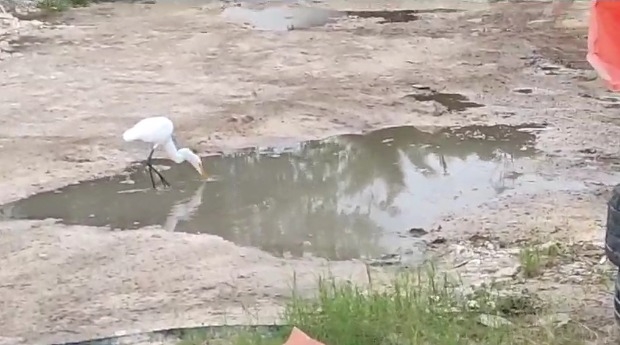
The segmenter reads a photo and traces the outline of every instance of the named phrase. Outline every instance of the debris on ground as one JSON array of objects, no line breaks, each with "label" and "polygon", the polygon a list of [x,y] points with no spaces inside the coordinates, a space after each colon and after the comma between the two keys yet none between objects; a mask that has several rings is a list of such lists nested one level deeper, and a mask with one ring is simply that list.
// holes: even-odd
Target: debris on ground
[{"label": "debris on ground", "polygon": [[324,345],[324,344],[310,337],[302,331],[297,328],[298,327],[294,327],[290,334],[289,338],[287,340],[284,345]]}]

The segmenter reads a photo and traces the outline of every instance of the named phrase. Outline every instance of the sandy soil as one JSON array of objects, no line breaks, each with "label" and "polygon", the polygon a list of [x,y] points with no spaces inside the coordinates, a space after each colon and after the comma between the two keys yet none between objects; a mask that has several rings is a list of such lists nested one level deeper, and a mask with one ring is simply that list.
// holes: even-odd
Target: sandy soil
[{"label": "sandy soil", "polygon": [[[600,246],[608,186],[613,184],[613,164],[618,160],[618,121],[605,89],[585,64],[585,5],[575,4],[565,22],[541,22],[547,4],[498,3],[457,13],[427,14],[410,23],[380,24],[371,19],[351,19],[322,28],[284,32],[258,32],[218,18],[219,6],[103,4],[71,11],[62,20],[69,25],[52,25],[21,39],[32,43],[0,63],[0,186],[2,203],[96,176],[117,172],[131,162],[145,158],[145,147],[123,144],[120,133],[143,116],[165,112],[175,121],[179,140],[207,154],[277,140],[315,138],[400,124],[436,125],[548,123],[550,128],[539,135],[538,145],[549,157],[537,167],[544,176],[569,176],[588,185],[583,191],[500,199],[477,209],[438,220],[443,231],[435,235],[449,238],[446,247],[480,234],[511,248],[521,241],[536,239],[571,240]],[[188,326],[204,323],[248,322],[244,309],[256,308],[269,321],[287,294],[290,272],[296,271],[301,287],[308,287],[319,272],[329,266],[335,275],[362,283],[368,280],[362,262],[327,263],[320,260],[286,261],[209,236],[159,232],[155,228],[116,234],[93,228],[59,226],[53,222],[0,222],[0,335],[16,343],[50,343],[112,335],[118,330],[129,331]],[[562,291],[580,290],[582,298],[566,305],[594,328],[612,325],[611,297],[594,279],[577,281],[561,282]],[[486,106],[459,113],[437,113],[434,108],[402,96],[412,92],[412,84],[426,85],[441,91],[461,93]],[[335,9],[403,8],[405,3],[353,2],[340,1],[329,3]],[[509,260],[477,259],[492,262],[496,271],[515,265],[514,255]],[[541,289],[557,287],[558,281],[538,282]],[[533,88],[531,95],[514,92],[514,88]]]}]

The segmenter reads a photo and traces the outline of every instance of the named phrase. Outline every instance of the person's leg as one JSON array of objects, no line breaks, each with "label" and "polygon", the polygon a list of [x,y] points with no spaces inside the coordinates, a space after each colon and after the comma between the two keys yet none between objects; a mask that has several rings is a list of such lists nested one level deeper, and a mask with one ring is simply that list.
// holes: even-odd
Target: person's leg
[{"label": "person's leg", "polygon": [[620,32],[620,1],[602,0],[594,0],[591,9],[588,37],[588,49],[587,60],[597,72],[601,78],[607,82],[610,89],[614,91],[620,91],[620,35],[617,34]]},{"label": "person's leg", "polygon": [[553,0],[551,6],[551,15],[554,17],[558,17],[564,15],[568,9],[572,6],[574,0]]}]

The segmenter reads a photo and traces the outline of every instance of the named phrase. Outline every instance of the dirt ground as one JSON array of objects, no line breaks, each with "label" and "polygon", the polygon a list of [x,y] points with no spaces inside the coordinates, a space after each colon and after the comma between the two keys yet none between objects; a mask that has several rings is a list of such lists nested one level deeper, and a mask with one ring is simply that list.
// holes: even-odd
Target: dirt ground
[{"label": "dirt ground", "polygon": [[[122,143],[121,132],[146,115],[167,114],[174,120],[179,140],[205,154],[276,141],[318,138],[341,133],[359,132],[392,125],[439,125],[547,123],[549,127],[538,135],[538,146],[547,156],[536,169],[551,179],[568,176],[586,186],[585,190],[500,198],[475,209],[438,220],[443,230],[432,235],[448,239],[438,250],[455,262],[470,262],[457,267],[471,281],[503,276],[516,265],[515,253],[492,248],[517,248],[523,241],[556,240],[579,245],[574,261],[526,285],[559,300],[573,316],[603,334],[613,326],[611,291],[601,283],[594,271],[612,269],[601,263],[606,199],[614,178],[620,141],[615,101],[585,62],[587,5],[577,3],[562,22],[543,21],[548,4],[532,2],[466,5],[463,12],[422,14],[417,22],[382,24],[372,19],[349,19],[320,28],[265,33],[227,22],[218,16],[220,5],[191,6],[184,4],[151,5],[108,3],[71,11],[55,22],[21,36],[16,53],[0,62],[0,202],[4,203],[81,180],[119,172],[131,162],[144,159],[145,147]],[[8,344],[49,344],[157,329],[221,323],[248,323],[248,310],[262,322],[272,321],[288,292],[293,271],[300,287],[309,289],[319,272],[329,269],[336,276],[363,284],[368,280],[364,263],[281,259],[210,236],[162,232],[155,228],[122,233],[77,226],[63,226],[52,222],[7,221],[0,223],[0,336]],[[440,113],[407,97],[414,84],[464,95],[487,106],[458,113]],[[353,10],[412,7],[405,2],[333,1],[329,8]],[[529,95],[513,91],[524,87],[533,89]],[[482,237],[486,252],[476,249]]]}]

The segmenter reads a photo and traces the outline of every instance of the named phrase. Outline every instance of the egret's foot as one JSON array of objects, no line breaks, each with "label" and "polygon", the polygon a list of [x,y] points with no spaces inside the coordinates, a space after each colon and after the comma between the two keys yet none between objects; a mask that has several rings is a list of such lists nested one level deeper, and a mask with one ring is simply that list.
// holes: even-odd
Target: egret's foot
[{"label": "egret's foot", "polygon": [[161,182],[163,187],[167,188],[171,187],[170,183],[168,183],[168,182],[158,170],[153,167],[151,163],[147,161],[147,165],[153,189],[157,189],[155,181],[153,174],[154,171],[157,176],[158,176]]},{"label": "egret's foot", "polygon": [[169,188],[172,186],[165,180],[166,179],[162,177],[164,176],[160,176],[161,182],[162,182],[162,186],[164,186],[165,188]]},{"label": "egret's foot", "polygon": [[163,176],[160,172],[153,168],[152,168],[153,170],[158,176],[163,186],[167,188],[171,186],[168,182]]}]

